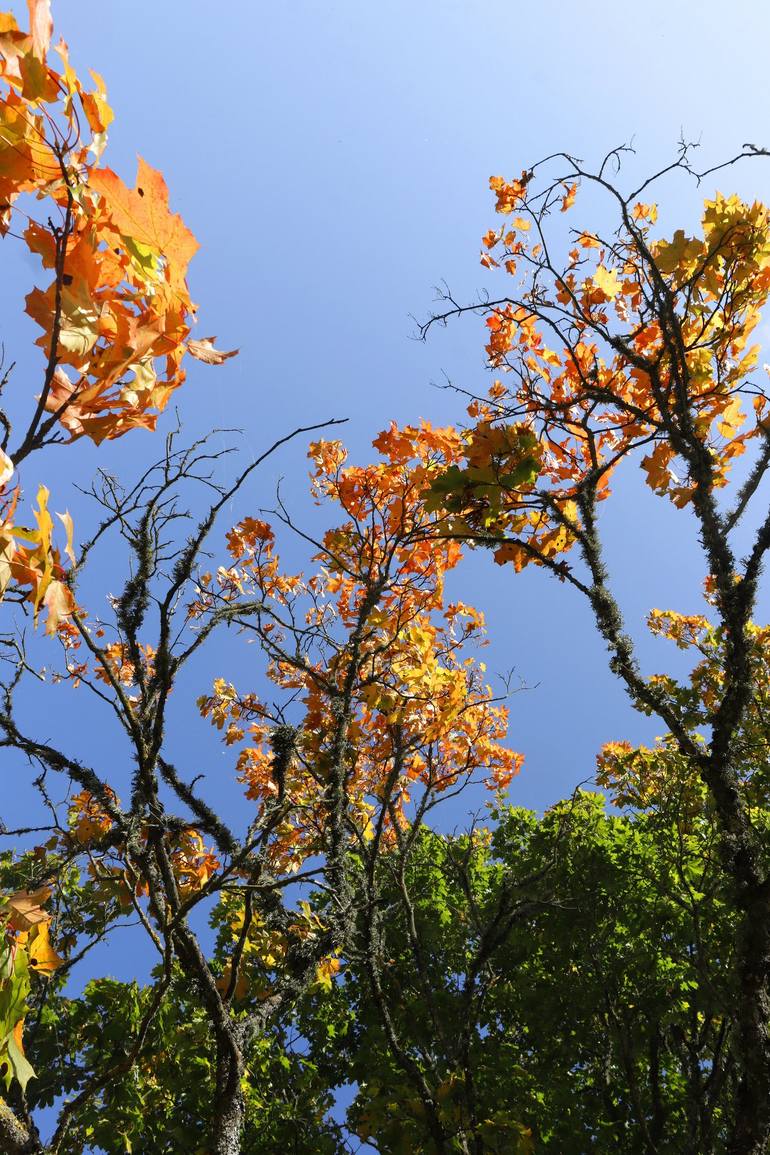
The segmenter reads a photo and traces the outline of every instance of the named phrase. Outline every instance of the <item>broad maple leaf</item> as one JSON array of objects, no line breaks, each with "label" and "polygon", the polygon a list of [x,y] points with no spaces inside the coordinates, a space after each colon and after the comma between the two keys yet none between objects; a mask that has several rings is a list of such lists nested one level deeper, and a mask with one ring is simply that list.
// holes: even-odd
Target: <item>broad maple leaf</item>
[{"label": "broad maple leaf", "polygon": [[149,247],[155,252],[163,255],[167,262],[168,281],[177,288],[183,283],[189,261],[199,248],[199,244],[180,216],[170,212],[168,204],[168,189],[162,174],[151,167],[139,157],[136,189],[130,190],[110,168],[91,171],[88,186],[104,196],[113,223],[121,234]]},{"label": "broad maple leaf", "polygon": [[33,891],[22,890],[10,895],[4,896],[2,907],[4,916],[15,930],[28,931],[40,923],[48,921],[49,915],[42,909],[42,905],[50,898],[51,892],[49,887],[45,886]]}]

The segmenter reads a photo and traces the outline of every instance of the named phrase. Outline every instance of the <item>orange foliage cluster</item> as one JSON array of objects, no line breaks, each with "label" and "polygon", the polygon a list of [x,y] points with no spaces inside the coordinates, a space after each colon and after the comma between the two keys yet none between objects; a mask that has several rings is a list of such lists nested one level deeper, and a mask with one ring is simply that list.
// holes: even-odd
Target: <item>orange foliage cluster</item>
[{"label": "orange foliage cluster", "polygon": [[[109,684],[112,678],[124,687],[131,687],[136,685],[137,671],[132,660],[128,657],[128,647],[122,642],[112,642],[102,648],[102,655],[107,667],[101,665],[96,667],[95,676],[103,682]],[[143,674],[147,678],[152,678],[154,671],[155,649],[147,644],[142,644],[139,648]]]},{"label": "orange foliage cluster", "polygon": [[[61,849],[66,852],[71,851],[73,842],[87,851],[89,858],[89,874],[99,885],[104,896],[114,895],[123,906],[131,905],[132,895],[139,897],[148,895],[148,887],[146,879],[133,875],[123,861],[124,849],[119,840],[107,838],[114,826],[113,819],[105,806],[86,789],[71,796],[69,811],[69,830],[58,838]],[[220,867],[220,861],[197,830],[189,826],[166,837],[169,859],[180,895],[184,899],[204,886]],[[146,844],[151,833],[148,826],[139,831],[140,840]],[[119,806],[119,800],[113,791],[107,788],[108,797],[115,806]]]},{"label": "orange foliage cluster", "polygon": [[[10,13],[0,13],[0,236],[14,230],[53,275],[47,288],[34,288],[27,297],[25,309],[42,330],[38,342],[44,353],[43,384],[27,434],[11,459],[6,453],[7,437],[0,450],[0,485],[6,494],[0,529],[0,594],[11,581],[28,590],[36,612],[44,600],[48,610],[49,631],[73,606],[49,532],[19,528],[14,519],[17,492],[8,497],[15,464],[59,429],[70,441],[86,435],[99,444],[139,427],[151,429],[185,375],[181,363],[186,352],[215,365],[230,355],[215,350],[210,340],[188,341],[194,311],[185,280],[187,264],[199,245],[180,217],[169,212],[167,187],[161,175],[140,159],[136,189],[128,189],[113,171],[98,167],[113,117],[102,78],[92,72],[93,84],[85,86],[70,66],[66,44],[58,43],[56,64],[49,60],[52,25],[49,0],[29,0],[30,32],[22,31]],[[45,203],[39,220],[33,214],[35,202]]]},{"label": "orange foliage cluster", "polygon": [[[112,828],[113,820],[104,807],[89,791],[83,790],[73,795],[70,801],[69,820],[69,835],[79,844],[85,846],[101,839]],[[109,790],[111,801],[118,802],[114,792]]]},{"label": "orange foliage cluster", "polygon": [[[72,612],[74,605],[71,592],[67,585],[60,551],[53,543],[53,520],[48,509],[49,490],[41,484],[37,496],[37,508],[33,510],[35,528],[25,528],[15,524],[14,517],[19,495],[18,488],[4,497],[0,492],[0,600],[10,584],[28,590],[36,620],[41,606],[45,606],[47,613],[46,632],[54,634],[63,616]],[[64,553],[74,562],[72,542],[73,526],[69,513],[57,515],[65,526],[67,537]]]},{"label": "orange foliage cluster", "polygon": [[[681,754],[675,738],[664,734],[652,747],[634,746],[625,741],[605,743],[597,759],[599,784],[610,791],[614,804],[644,809],[673,800],[678,810],[686,811],[689,805],[695,813],[702,809],[705,789],[691,760]],[[681,684],[668,675],[653,675],[651,681],[670,698],[678,713],[704,751],[713,715],[724,695],[728,665],[725,659],[726,640],[724,630],[713,625],[705,615],[689,615],[654,609],[647,618],[651,634],[674,642],[678,648],[695,652],[697,659],[686,681]],[[735,737],[736,764],[741,768],[737,779],[750,805],[766,808],[770,799],[770,758],[766,738],[766,720],[770,703],[770,627],[750,623],[747,628],[751,673],[752,695],[742,729]]]},{"label": "orange foliage cluster", "polygon": [[[24,200],[18,209],[27,245],[55,275],[47,290],[34,289],[27,299],[27,311],[43,331],[37,343],[63,367],[57,371],[44,404],[56,413],[72,439],[86,434],[98,442],[115,437],[138,425],[152,428],[169,395],[184,379],[180,367],[193,308],[185,281],[187,264],[199,245],[179,217],[169,213],[167,188],[161,176],[140,160],[136,190],[129,190],[111,170],[97,167],[113,117],[101,78],[94,76],[95,89],[88,92],[70,66],[66,46],[60,42],[56,69],[47,62],[48,38],[35,46],[32,35],[21,32],[10,15],[0,17],[3,85],[6,89],[0,109],[0,194],[4,207],[4,232],[12,227],[18,198],[25,193],[46,201],[46,211],[58,210],[58,224],[43,224],[29,217]],[[163,373],[157,374],[157,358],[164,358]]]},{"label": "orange foliage cluster", "polygon": [[199,704],[203,714],[225,732],[225,742],[243,742],[237,771],[261,811],[287,803],[276,824],[274,854],[282,869],[293,869],[322,848],[327,821],[325,792],[337,758],[344,758],[349,823],[353,838],[390,840],[417,791],[437,794],[452,789],[479,772],[493,789],[504,789],[520,767],[521,757],[503,746],[508,716],[484,682],[484,666],[465,654],[470,644],[483,640],[483,618],[474,608],[445,600],[444,578],[461,557],[460,543],[436,533],[438,517],[425,509],[424,495],[439,472],[462,457],[463,439],[455,430],[423,426],[391,427],[374,441],[382,460],[366,467],[347,466],[341,443],[324,441],[312,445],[313,489],[318,499],[341,508],[345,520],[323,536],[319,572],[308,579],[281,574],[269,525],[249,518],[227,535],[233,566],[219,571],[215,585],[203,588],[201,605],[248,593],[266,604],[259,629],[272,660],[271,680],[301,700],[302,713],[290,759],[277,773],[274,716],[254,694],[242,695],[222,679]]},{"label": "orange foliage cluster", "polygon": [[[488,485],[496,487],[497,499],[466,470],[442,487],[458,533],[501,539],[496,559],[521,567],[568,550],[581,527],[575,503],[579,491],[590,483],[598,500],[606,497],[613,469],[632,449],[643,448],[642,464],[649,487],[681,507],[692,501],[695,483],[687,464],[677,457],[677,430],[691,429],[700,442],[711,488],[724,487],[733,460],[766,430],[767,397],[746,378],[756,366],[759,345],[750,343],[770,291],[770,214],[765,206],[718,194],[704,205],[700,236],[688,237],[679,229],[671,240],[653,238],[657,207],[639,203],[621,211],[621,225],[610,241],[576,230],[565,264],[558,267],[541,242],[539,225],[553,206],[568,212],[577,195],[579,180],[534,192],[531,172],[509,183],[498,176],[491,181],[500,214],[520,214],[484,237],[483,265],[503,268],[518,282],[509,299],[490,306],[487,316],[489,364],[511,377],[494,383],[487,400],[474,402],[468,411],[477,424],[466,438],[466,461],[477,469],[469,450],[491,430],[528,430],[535,443],[518,451],[537,458],[537,472],[507,484],[490,451]],[[515,475],[516,453],[506,463],[507,474]]]}]

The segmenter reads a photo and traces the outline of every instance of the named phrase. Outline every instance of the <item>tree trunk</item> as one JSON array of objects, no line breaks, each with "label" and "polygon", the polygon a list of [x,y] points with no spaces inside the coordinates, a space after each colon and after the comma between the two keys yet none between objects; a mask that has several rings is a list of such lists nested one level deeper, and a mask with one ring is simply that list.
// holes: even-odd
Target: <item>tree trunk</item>
[{"label": "tree trunk", "polygon": [[5,1101],[0,1098],[0,1149],[4,1155],[41,1155],[42,1149],[38,1140],[17,1117]]},{"label": "tree trunk", "polygon": [[214,1155],[241,1155],[241,1143],[245,1114],[245,1104],[241,1083],[244,1071],[244,1064],[242,1052],[232,1039],[220,1039],[219,1046],[217,1080],[217,1093],[212,1138]]}]

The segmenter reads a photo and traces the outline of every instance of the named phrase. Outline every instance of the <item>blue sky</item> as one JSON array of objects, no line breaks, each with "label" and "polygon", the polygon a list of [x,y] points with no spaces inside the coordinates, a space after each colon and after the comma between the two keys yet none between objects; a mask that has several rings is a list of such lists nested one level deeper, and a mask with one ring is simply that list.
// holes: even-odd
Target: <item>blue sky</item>
[{"label": "blue sky", "polygon": [[[218,371],[194,365],[178,406],[189,437],[218,425],[240,426],[247,455],[298,424],[340,415],[350,418],[344,436],[359,461],[371,456],[370,440],[389,421],[462,419],[461,399],[434,387],[448,379],[473,392],[486,389],[482,321],[472,318],[433,333],[425,345],[415,341],[412,316],[430,312],[434,285],[443,279],[465,300],[495,281],[478,265],[479,237],[494,222],[488,175],[513,173],[558,148],[594,161],[610,148],[633,139],[638,152],[628,171],[646,173],[671,159],[680,135],[701,140],[704,164],[731,154],[746,140],[770,145],[770,78],[751,49],[769,39],[770,13],[753,1],[690,3],[619,4],[603,0],[523,6],[508,0],[403,0],[272,3],[188,0],[54,0],[54,18],[80,72],[91,66],[104,75],[116,116],[104,161],[132,182],[137,152],[166,174],[172,201],[202,243],[191,269],[192,296],[200,303],[200,332],[242,352]],[[632,714],[606,667],[606,657],[578,596],[535,569],[519,578],[475,554],[461,572],[456,589],[486,612],[493,642],[485,658],[491,671],[514,669],[533,688],[512,700],[511,741],[528,759],[510,797],[521,804],[543,807],[592,774],[595,750],[609,738],[650,736],[656,728]],[[697,610],[702,569],[690,520],[643,492],[637,472],[621,479],[604,517],[614,578],[635,634],[649,607]],[[229,637],[179,690],[174,738],[181,766],[204,772],[226,811],[237,813],[238,792],[225,768],[231,765],[190,704],[220,672],[248,685],[253,651],[228,655]],[[128,477],[158,451],[152,437],[136,434],[99,452],[85,444],[29,462],[27,484],[48,483],[54,508],[71,507],[83,524],[88,516],[71,485],[88,483],[99,462]],[[0,332],[9,357],[19,360],[12,388],[25,397],[35,390],[42,362],[28,349],[35,330],[21,314],[23,296],[39,277],[31,260],[6,240]],[[70,733],[72,747],[99,761],[114,737],[65,687],[44,697],[51,733]],[[303,450],[297,446],[269,464],[233,516],[270,504],[278,475],[298,516],[308,515]],[[666,185],[665,224],[693,223],[701,193],[682,179]],[[770,161],[759,161],[727,175],[721,183],[751,196],[770,197]],[[664,668],[677,658],[660,642],[643,645],[650,669]]]}]

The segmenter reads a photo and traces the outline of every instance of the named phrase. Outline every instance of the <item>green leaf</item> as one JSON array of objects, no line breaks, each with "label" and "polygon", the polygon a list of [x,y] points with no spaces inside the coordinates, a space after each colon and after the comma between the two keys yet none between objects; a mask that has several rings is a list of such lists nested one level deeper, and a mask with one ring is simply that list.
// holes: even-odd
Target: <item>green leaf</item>
[{"label": "green leaf", "polygon": [[15,1077],[24,1092],[30,1079],[35,1077],[35,1071],[20,1048],[12,1032],[5,1040],[5,1045]]}]

